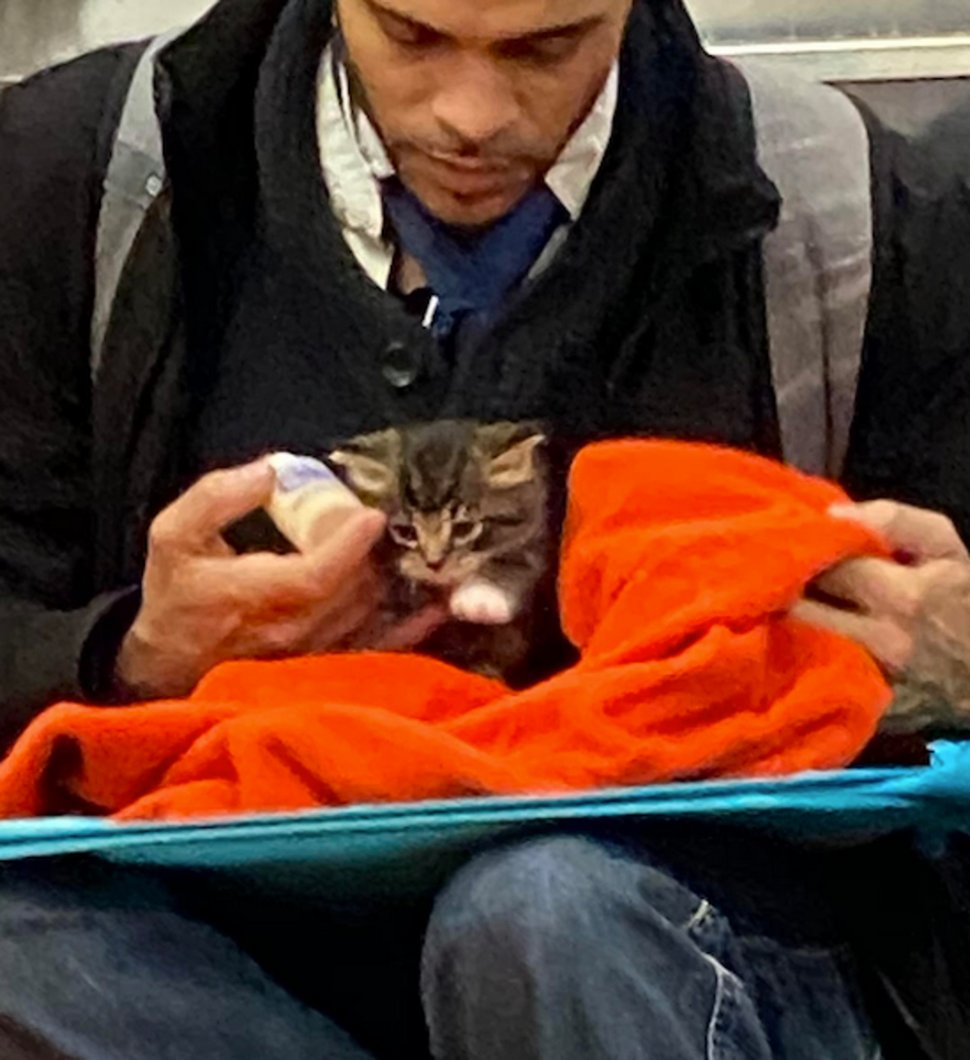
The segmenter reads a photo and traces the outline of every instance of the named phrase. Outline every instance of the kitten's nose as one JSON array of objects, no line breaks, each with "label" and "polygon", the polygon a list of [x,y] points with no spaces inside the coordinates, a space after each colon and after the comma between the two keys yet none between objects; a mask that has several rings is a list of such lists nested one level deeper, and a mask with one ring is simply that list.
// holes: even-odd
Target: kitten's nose
[{"label": "kitten's nose", "polygon": [[440,557],[438,558],[426,558],[425,562],[429,569],[434,572],[439,572],[444,566],[446,559],[445,557]]}]

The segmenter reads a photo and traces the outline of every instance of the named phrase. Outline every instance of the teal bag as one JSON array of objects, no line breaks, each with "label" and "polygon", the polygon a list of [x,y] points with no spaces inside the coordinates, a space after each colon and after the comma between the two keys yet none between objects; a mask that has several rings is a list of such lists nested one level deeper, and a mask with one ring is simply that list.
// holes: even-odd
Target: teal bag
[{"label": "teal bag", "polygon": [[70,817],[0,822],[0,861],[92,853],[125,864],[220,874],[230,883],[297,896],[336,900],[395,902],[430,895],[457,866],[483,845],[538,831],[622,821],[672,819],[739,824],[806,843],[855,843],[904,829],[917,831],[928,843],[938,843],[955,830],[970,832],[970,744],[938,743],[930,767],[864,769],[799,775],[790,778],[669,784],[553,797],[484,798],[439,802],[378,805],[178,823],[119,824],[105,820]]}]

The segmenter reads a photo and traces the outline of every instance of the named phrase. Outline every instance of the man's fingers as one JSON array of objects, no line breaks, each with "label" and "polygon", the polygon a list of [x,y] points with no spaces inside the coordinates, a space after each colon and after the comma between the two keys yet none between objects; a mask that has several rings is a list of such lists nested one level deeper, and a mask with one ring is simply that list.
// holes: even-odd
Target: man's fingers
[{"label": "man's fingers", "polygon": [[377,651],[394,652],[410,650],[420,645],[450,617],[447,608],[439,605],[427,607],[377,636],[371,645],[363,645]]},{"label": "man's fingers", "polygon": [[367,628],[372,623],[377,601],[361,597],[350,601],[334,615],[328,616],[325,620],[318,622],[302,646],[302,652],[309,654],[319,654],[336,651],[342,651],[357,647],[360,631]]},{"label": "man's fingers", "polygon": [[377,580],[367,559],[343,562],[334,557],[328,566],[315,565],[307,555],[299,554],[248,553],[227,558],[198,561],[193,578],[200,591],[204,580],[212,587],[212,591],[230,598],[241,613],[257,616],[266,616],[318,605],[335,605],[354,595],[370,597],[378,595],[375,587]]},{"label": "man's fingers", "polygon": [[367,557],[386,526],[383,517],[379,512],[367,509],[349,514],[347,521],[327,542],[308,554],[294,553],[282,555],[266,552],[247,553],[226,558],[208,558],[197,560],[191,575],[197,595],[207,583],[215,593],[229,597],[242,615],[263,616],[317,604],[339,604],[345,597],[356,594],[370,601],[377,594],[375,577]]},{"label": "man's fingers", "polygon": [[905,617],[913,617],[920,605],[922,582],[915,570],[894,562],[870,557],[864,557],[842,562],[817,578],[812,585],[829,597],[877,614]]},{"label": "man's fingers", "polygon": [[237,657],[282,658],[319,653],[332,650],[368,620],[373,608],[372,602],[361,598],[351,600],[321,618],[306,614],[287,620],[278,620],[255,628],[242,638]]},{"label": "man's fingers", "polygon": [[882,534],[897,551],[907,554],[917,561],[936,559],[968,559],[968,551],[951,520],[942,514],[891,501],[880,500],[858,504],[836,505],[829,512],[835,517],[856,521]]},{"label": "man's fingers", "polygon": [[891,673],[902,673],[908,664],[912,653],[912,640],[901,627],[888,620],[850,612],[813,601],[802,600],[789,612],[792,616],[809,624],[849,638],[867,649],[876,660]]},{"label": "man's fingers", "polygon": [[[271,466],[264,460],[240,467],[212,472],[202,478],[156,518],[150,536],[152,549],[173,551],[208,550],[218,543],[220,532],[228,525],[262,506],[270,499],[275,481],[275,475]],[[225,554],[225,549],[219,549],[219,554]]]},{"label": "man's fingers", "polygon": [[323,543],[305,555],[308,576],[313,587],[325,592],[345,577],[347,573],[363,565],[386,529],[386,519],[381,512],[363,507],[359,512],[350,513],[344,523]]}]

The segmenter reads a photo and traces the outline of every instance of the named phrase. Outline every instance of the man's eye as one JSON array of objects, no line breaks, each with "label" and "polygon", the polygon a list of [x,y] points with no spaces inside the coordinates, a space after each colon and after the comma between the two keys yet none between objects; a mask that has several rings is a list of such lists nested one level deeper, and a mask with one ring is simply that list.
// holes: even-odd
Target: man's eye
[{"label": "man's eye", "polygon": [[570,36],[540,41],[511,41],[501,47],[502,57],[515,62],[537,66],[551,66],[566,61],[574,54],[579,42],[579,38]]}]

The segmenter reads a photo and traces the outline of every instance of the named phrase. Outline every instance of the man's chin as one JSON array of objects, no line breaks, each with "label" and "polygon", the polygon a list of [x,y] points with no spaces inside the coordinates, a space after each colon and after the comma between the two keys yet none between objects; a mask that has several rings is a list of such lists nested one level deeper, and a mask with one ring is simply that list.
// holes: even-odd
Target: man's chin
[{"label": "man's chin", "polygon": [[430,184],[416,181],[411,186],[412,191],[432,215],[449,226],[472,229],[487,227],[508,214],[524,197],[525,191],[518,187],[513,190],[503,189],[478,195],[460,195]]}]

